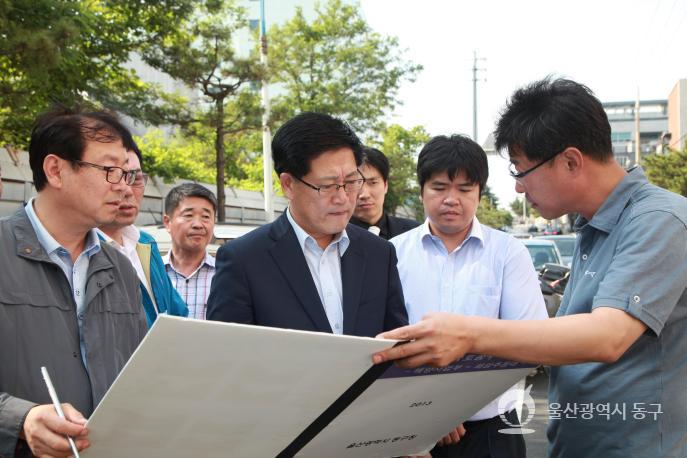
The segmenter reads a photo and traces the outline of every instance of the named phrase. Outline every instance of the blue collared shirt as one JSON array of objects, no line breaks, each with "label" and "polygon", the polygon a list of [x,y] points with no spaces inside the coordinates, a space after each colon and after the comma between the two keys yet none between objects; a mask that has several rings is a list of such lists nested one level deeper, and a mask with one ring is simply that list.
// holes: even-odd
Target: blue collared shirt
[{"label": "blue collared shirt", "polygon": [[27,215],[37,236],[38,241],[53,262],[61,268],[69,283],[76,307],[76,314],[78,322],[80,338],[80,347],[82,359],[87,369],[85,342],[83,338],[83,327],[85,307],[86,287],[88,269],[90,261],[90,257],[99,252],[101,248],[96,229],[92,229],[87,233],[85,247],[81,253],[73,263],[70,253],[56,241],[43,225],[35,212],[33,206],[34,198],[32,198],[25,207]]},{"label": "blue collared shirt", "polygon": [[[687,199],[650,184],[638,166],[623,178],[590,220],[579,218],[575,228],[578,233],[573,257],[571,274],[558,315],[563,316],[592,312],[596,307],[609,307],[622,310],[645,324],[648,328],[615,363],[594,362],[552,367],[549,389],[550,412],[557,409],[558,415],[550,421],[547,434],[550,442],[549,455],[560,457],[628,457],[685,456],[687,444],[687,286]],[[581,408],[591,412],[587,417],[578,415]]]},{"label": "blue collared shirt", "polygon": [[[482,225],[474,218],[470,232],[461,245],[449,253],[441,239],[431,233],[428,220],[422,225],[390,240],[397,250],[398,268],[410,324],[418,322],[429,312],[445,312],[471,316],[507,319],[547,319],[547,314],[537,275],[530,256],[523,243],[509,235]],[[480,420],[493,417],[501,413],[496,399],[476,413],[470,420]]]},{"label": "blue collared shirt", "polygon": [[288,208],[286,217],[294,230],[304,255],[332,330],[333,334],[343,334],[343,292],[341,272],[341,259],[348,247],[350,242],[345,229],[335,237],[325,249],[320,248],[315,239],[304,231],[295,221]]}]

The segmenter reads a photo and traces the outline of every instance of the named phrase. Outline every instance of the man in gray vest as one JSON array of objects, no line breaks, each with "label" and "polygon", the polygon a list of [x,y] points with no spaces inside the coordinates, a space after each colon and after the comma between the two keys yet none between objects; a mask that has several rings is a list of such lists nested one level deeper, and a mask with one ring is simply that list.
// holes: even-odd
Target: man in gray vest
[{"label": "man in gray vest", "polygon": [[[136,173],[128,169],[127,154],[134,147],[130,132],[112,115],[105,112],[81,113],[54,111],[39,118],[32,132],[29,150],[30,163],[38,195],[12,216],[0,220],[0,397],[0,455],[6,458],[39,455],[62,457],[72,455],[66,436],[74,437],[79,451],[89,445],[84,416],[89,416],[145,335],[147,328],[136,273],[130,262],[115,249],[99,242],[95,227],[114,221],[126,189],[134,182]],[[41,366],[47,367],[63,405],[65,420],[57,415],[40,373]]]}]

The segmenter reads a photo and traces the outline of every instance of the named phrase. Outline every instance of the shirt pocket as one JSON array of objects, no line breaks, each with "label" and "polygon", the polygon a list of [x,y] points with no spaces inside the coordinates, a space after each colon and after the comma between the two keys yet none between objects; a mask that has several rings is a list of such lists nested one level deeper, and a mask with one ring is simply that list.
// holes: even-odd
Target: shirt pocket
[{"label": "shirt pocket", "polygon": [[467,315],[494,318],[498,318],[499,314],[501,298],[501,288],[497,286],[485,285],[472,285],[468,287],[469,299],[464,307]]}]

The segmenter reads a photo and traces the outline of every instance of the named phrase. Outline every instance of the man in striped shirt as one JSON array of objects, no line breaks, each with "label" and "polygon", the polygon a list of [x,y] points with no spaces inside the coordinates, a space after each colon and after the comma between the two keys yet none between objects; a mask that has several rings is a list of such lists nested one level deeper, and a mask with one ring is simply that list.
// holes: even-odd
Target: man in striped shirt
[{"label": "man in striped shirt", "polygon": [[186,183],[171,189],[165,200],[165,213],[163,221],[172,239],[172,249],[163,259],[167,273],[173,285],[189,308],[189,318],[206,319],[207,300],[215,270],[215,258],[207,253],[206,249],[213,236],[217,203],[213,193],[201,185],[194,183]]}]

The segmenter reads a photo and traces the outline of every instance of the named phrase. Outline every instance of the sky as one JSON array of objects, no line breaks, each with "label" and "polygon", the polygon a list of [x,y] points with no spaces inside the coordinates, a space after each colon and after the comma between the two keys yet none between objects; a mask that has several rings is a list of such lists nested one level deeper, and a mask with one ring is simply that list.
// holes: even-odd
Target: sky
[{"label": "sky", "polygon": [[[403,103],[388,119],[405,127],[423,125],[431,135],[458,133],[473,135],[472,73],[473,52],[485,60],[478,61],[478,67],[486,70],[478,72],[478,141],[481,145],[493,129],[499,113],[514,90],[532,81],[551,75],[570,78],[590,87],[602,102],[634,100],[639,92],[640,99],[666,99],[676,82],[687,77],[687,0],[519,0],[361,0],[363,14],[373,29],[383,35],[396,36],[406,58],[425,67],[414,83],[404,83],[398,96]],[[491,157],[489,185],[504,206],[514,199],[513,181],[506,173],[507,161]]]}]

